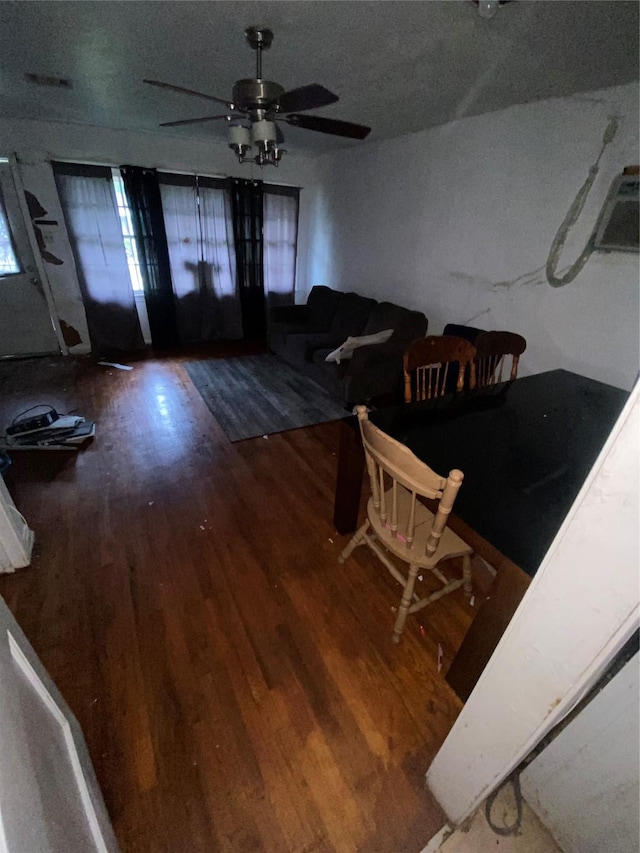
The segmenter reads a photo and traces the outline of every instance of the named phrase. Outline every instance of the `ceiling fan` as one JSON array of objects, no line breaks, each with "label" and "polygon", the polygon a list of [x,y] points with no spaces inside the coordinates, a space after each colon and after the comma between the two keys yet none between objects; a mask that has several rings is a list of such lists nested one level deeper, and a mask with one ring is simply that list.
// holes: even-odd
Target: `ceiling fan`
[{"label": "ceiling fan", "polygon": [[[256,77],[238,80],[233,87],[232,100],[227,100],[161,81],[146,79],[142,82],[164,89],[202,98],[223,105],[226,109],[225,113],[197,118],[161,123],[161,127],[173,127],[219,120],[230,122],[229,133],[229,146],[236,154],[241,163],[251,158],[260,166],[271,164],[277,166],[285,150],[280,147],[284,141],[284,136],[278,122],[309,130],[355,139],[363,139],[371,132],[369,127],[344,121],[299,113],[338,102],[338,96],[319,84],[312,84],[285,92],[284,88],[277,83],[262,79],[262,51],[270,48],[274,35],[270,29],[252,26],[245,30],[245,37],[250,46],[256,53]],[[256,146],[258,153],[253,158],[247,156],[252,144]]]}]

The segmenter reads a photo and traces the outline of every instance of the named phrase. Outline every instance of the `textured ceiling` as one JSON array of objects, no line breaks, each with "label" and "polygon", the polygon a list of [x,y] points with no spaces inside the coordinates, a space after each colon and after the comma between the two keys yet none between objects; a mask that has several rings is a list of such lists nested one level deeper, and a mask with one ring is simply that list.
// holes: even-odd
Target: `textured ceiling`
[{"label": "textured ceiling", "polygon": [[[154,130],[160,122],[216,113],[216,104],[144,86],[142,77],[154,78],[228,98],[235,79],[254,75],[254,55],[244,41],[243,28],[253,24],[271,27],[276,32],[273,48],[264,55],[263,76],[290,88],[318,82],[340,95],[340,102],[313,113],[371,125],[370,139],[386,138],[520,103],[629,82],[638,78],[638,3],[619,0],[512,0],[491,20],[481,19],[470,0],[386,1],[323,0],[239,2],[84,2],[6,2],[0,2],[0,116],[45,119],[121,128]],[[315,152],[362,143],[285,127],[289,151]],[[72,78],[73,89],[40,88],[24,81],[25,72]],[[173,135],[225,136],[224,122],[169,130]]]}]

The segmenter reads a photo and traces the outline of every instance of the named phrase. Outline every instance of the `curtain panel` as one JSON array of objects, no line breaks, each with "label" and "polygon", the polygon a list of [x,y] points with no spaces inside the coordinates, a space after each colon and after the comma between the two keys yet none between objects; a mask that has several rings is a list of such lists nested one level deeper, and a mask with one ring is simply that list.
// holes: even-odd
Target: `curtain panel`
[{"label": "curtain panel", "polygon": [[184,342],[191,342],[242,338],[242,321],[237,290],[231,203],[226,180],[198,176],[159,173],[160,188],[180,339]]},{"label": "curtain panel", "polygon": [[264,264],[264,285],[269,307],[294,304],[295,299],[299,198],[300,188],[264,184],[263,216]]},{"label": "curtain panel", "polygon": [[179,343],[177,318],[160,189],[157,170],[123,165],[120,169],[128,199],[138,251],[152,342],[155,347],[170,347]]},{"label": "curtain panel", "polygon": [[53,162],[52,166],[77,270],[93,352],[101,355],[111,350],[130,351],[144,346],[126,259],[110,168]]}]

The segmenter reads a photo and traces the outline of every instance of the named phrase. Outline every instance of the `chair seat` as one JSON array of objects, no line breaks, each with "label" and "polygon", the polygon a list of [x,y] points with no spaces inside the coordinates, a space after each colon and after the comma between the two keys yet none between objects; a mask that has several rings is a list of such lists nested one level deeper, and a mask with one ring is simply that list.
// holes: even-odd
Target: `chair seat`
[{"label": "chair seat", "polygon": [[[404,561],[429,569],[444,560],[472,554],[474,550],[447,526],[443,532],[437,550],[432,557],[425,556],[425,547],[433,526],[434,514],[421,502],[417,500],[415,514],[415,536],[412,546],[408,548],[400,529],[397,536],[393,536],[390,526],[390,519],[392,503],[392,488],[386,491],[386,504],[389,516],[386,525],[382,523],[373,505],[373,498],[369,499],[367,511],[369,520],[374,531],[384,546],[391,552]],[[398,518],[407,518],[410,508],[411,494],[399,484],[397,488],[398,496]]]}]

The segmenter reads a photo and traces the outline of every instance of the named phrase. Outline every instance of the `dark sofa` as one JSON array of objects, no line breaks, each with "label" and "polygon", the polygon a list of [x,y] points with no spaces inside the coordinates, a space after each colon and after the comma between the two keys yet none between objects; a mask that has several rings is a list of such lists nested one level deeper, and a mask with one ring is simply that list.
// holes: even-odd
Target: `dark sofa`
[{"label": "dark sofa", "polygon": [[[402,356],[408,344],[426,334],[428,322],[424,314],[406,309],[388,302],[380,302],[352,293],[343,293],[324,286],[314,286],[311,291],[306,304],[273,309],[269,330],[269,344],[272,351],[284,360],[308,375],[348,405],[401,394],[402,382]],[[353,357],[338,364],[325,361],[327,355],[341,345],[349,336],[356,337],[377,333],[392,328],[394,333],[386,343],[363,346],[355,350]]]}]

